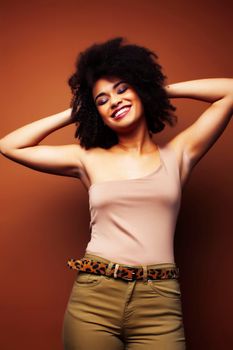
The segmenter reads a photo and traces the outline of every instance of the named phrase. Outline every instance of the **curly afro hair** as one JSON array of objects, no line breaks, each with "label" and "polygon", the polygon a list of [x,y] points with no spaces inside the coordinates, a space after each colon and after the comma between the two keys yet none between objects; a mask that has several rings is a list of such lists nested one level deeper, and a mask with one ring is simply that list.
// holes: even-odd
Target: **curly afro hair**
[{"label": "curly afro hair", "polygon": [[125,38],[121,37],[117,37],[100,44],[94,44],[78,55],[75,66],[77,71],[68,79],[68,83],[71,89],[73,95],[70,106],[72,109],[72,117],[77,127],[74,137],[80,139],[80,145],[87,149],[95,147],[109,148],[118,143],[118,137],[115,131],[105,125],[98,111],[91,92],[96,81],[104,76],[114,76],[124,80],[134,88],[140,99],[141,99],[150,136],[163,130],[165,126],[165,122],[172,126],[177,122],[177,118],[173,113],[176,109],[170,102],[168,97],[164,88],[164,82],[166,77],[162,72],[161,67],[157,61],[158,56],[153,52],[146,48],[141,46],[124,43]]}]

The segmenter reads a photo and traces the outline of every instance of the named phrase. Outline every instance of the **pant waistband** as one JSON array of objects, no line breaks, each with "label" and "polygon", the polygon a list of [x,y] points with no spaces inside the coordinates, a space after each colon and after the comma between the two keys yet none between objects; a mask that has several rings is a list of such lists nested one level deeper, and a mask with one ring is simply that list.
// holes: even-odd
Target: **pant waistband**
[{"label": "pant waistband", "polygon": [[[175,279],[179,279],[179,269],[176,265],[172,263],[158,264],[164,267],[160,267],[152,268],[153,265],[130,266],[109,261],[107,262],[102,261],[105,259],[92,259],[88,258],[86,253],[83,258],[79,259],[69,259],[67,262],[68,268],[94,274],[105,275],[110,277],[119,278],[128,281],[139,280],[143,280],[145,281],[149,279],[152,280]],[[168,265],[167,267],[162,265]]]}]

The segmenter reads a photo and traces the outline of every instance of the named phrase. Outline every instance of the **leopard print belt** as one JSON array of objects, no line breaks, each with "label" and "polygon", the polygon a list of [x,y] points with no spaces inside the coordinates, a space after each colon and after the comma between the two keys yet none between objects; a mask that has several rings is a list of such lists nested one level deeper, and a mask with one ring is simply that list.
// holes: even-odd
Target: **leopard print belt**
[{"label": "leopard print belt", "polygon": [[144,280],[144,281],[149,279],[153,280],[174,279],[179,279],[179,268],[177,267],[172,269],[170,268],[164,268],[148,269],[146,266],[138,267],[123,265],[111,262],[109,264],[95,260],[84,258],[79,260],[75,259],[69,259],[67,263],[69,268],[95,274],[101,275],[105,275],[110,277],[119,278],[129,281],[138,280]]}]

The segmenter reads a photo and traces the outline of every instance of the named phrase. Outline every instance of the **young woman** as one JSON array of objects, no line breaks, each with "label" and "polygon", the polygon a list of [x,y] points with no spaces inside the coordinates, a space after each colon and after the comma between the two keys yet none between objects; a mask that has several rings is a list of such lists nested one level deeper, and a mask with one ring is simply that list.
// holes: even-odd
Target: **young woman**
[{"label": "young woman", "polygon": [[[78,270],[65,313],[63,328],[63,341],[65,350],[96,350],[111,349],[150,350],[155,349],[178,350],[185,349],[185,337],[183,324],[179,278],[179,270],[174,260],[173,243],[175,228],[180,206],[182,189],[194,167],[221,135],[231,118],[233,110],[233,79],[222,78],[196,80],[167,85],[156,55],[145,47],[127,44],[120,36],[101,44],[93,45],[79,55],[76,64],[76,72],[68,79],[73,95],[71,107],[63,112],[35,121],[12,132],[0,140],[0,152],[9,159],[38,171],[79,178],[88,191],[91,217],[90,227],[91,237],[83,258],[68,260],[68,267]],[[211,103],[207,110],[190,126],[163,145],[159,145],[152,140],[152,135],[162,131],[167,123],[174,126],[176,119],[170,99],[181,97],[196,99]],[[38,145],[47,135],[71,123],[77,123],[75,136],[81,142],[67,145],[55,146]]]}]

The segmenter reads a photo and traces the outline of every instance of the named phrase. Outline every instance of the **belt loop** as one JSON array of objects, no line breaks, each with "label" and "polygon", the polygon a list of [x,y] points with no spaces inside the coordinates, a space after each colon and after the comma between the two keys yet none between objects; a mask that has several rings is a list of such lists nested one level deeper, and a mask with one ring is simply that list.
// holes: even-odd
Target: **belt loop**
[{"label": "belt loop", "polygon": [[117,278],[117,273],[119,266],[119,264],[116,264],[114,271],[114,278]]},{"label": "belt loop", "polygon": [[147,266],[143,265],[142,264],[143,270],[143,281],[147,281]]},{"label": "belt loop", "polygon": [[107,277],[108,275],[109,277],[112,267],[114,264],[115,263],[111,262],[108,264],[108,266],[105,273]]}]

